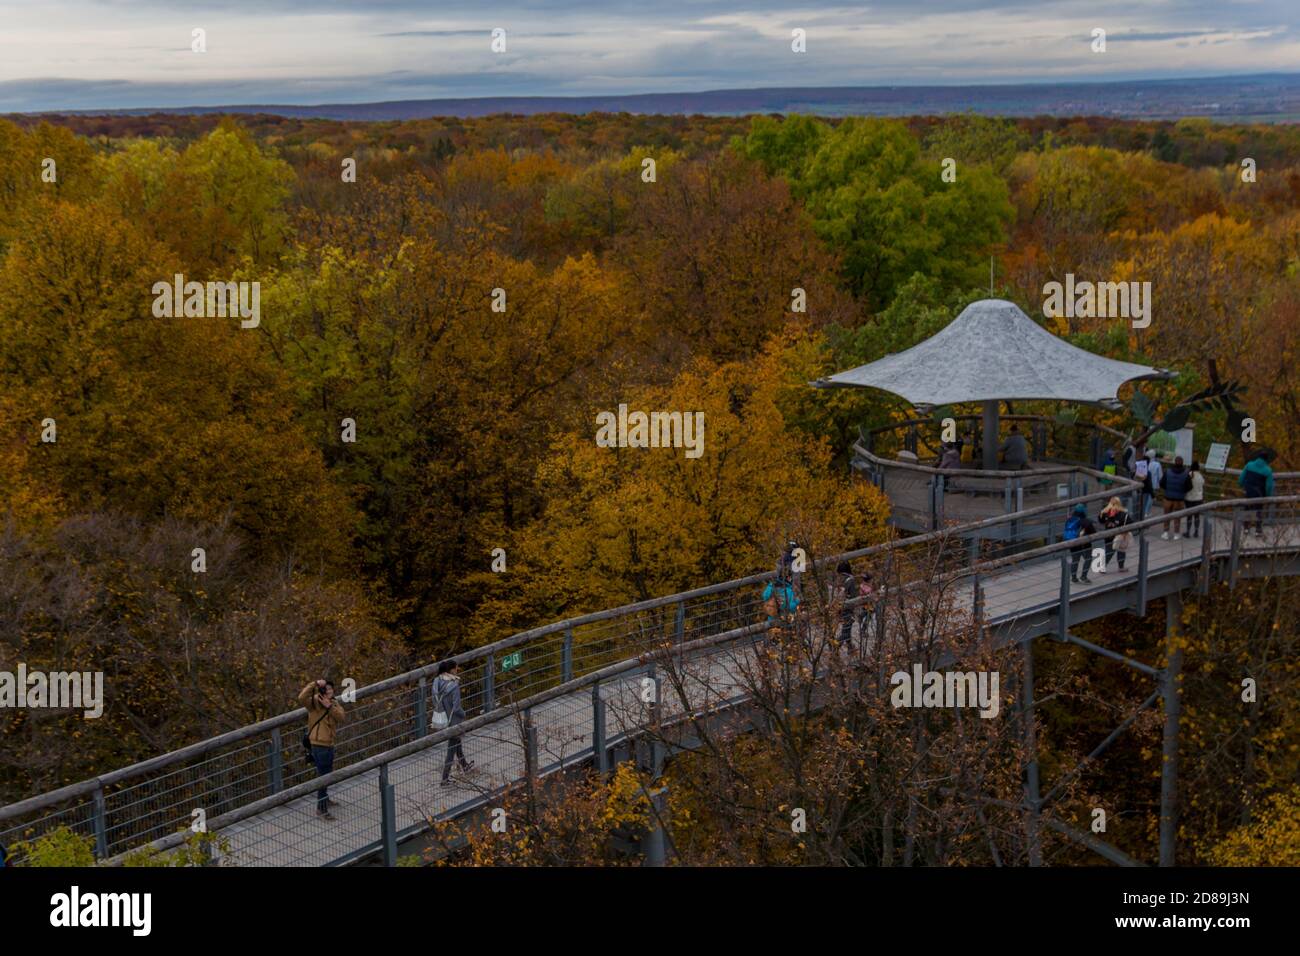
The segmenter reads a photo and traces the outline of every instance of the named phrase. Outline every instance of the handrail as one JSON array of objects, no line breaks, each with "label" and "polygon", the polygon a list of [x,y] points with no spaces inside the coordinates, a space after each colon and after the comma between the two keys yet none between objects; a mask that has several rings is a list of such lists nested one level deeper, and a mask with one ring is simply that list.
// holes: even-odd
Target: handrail
[{"label": "handrail", "polygon": [[[1068,425],[1069,427],[1090,429],[1107,432],[1117,438],[1127,441],[1129,436],[1109,426],[1093,422],[1060,422],[1048,416],[1027,414],[1001,414],[998,420],[1018,422],[1024,421],[1043,422],[1054,425]],[[901,428],[922,425],[937,425],[933,418],[913,418],[899,422],[871,429],[866,433],[870,435],[884,434]],[[983,416],[979,413],[962,413],[951,417],[958,421],[966,420],[980,421]]]},{"label": "handrail", "polygon": [[[762,622],[730,630],[681,645],[657,649],[606,667],[493,711],[466,720],[415,741],[405,744],[220,815],[208,822],[208,832],[215,832],[268,810],[361,775],[383,765],[442,744],[452,737],[462,737],[485,726],[516,717],[529,709],[671,657],[692,652],[768,630],[775,625]],[[102,862],[106,865],[120,865],[126,857],[147,847],[162,851],[179,846],[192,835],[188,832],[177,832],[124,852]]]},{"label": "handrail", "polygon": [[[255,738],[304,720],[305,709],[296,709],[110,772],[0,807],[0,821],[9,820],[80,797],[102,794],[106,787],[204,755],[234,743]],[[497,654],[542,637],[563,634],[581,626],[682,604],[692,599],[731,592],[765,582],[774,576],[773,570],[670,595],[576,616],[514,634],[498,641],[461,653],[453,658],[461,663],[493,658]],[[1070,505],[1112,497],[1118,489],[1126,493],[1138,483],[1081,466],[1058,466],[1036,474],[1054,474],[1064,471],[1078,471],[1111,483],[1111,488],[1075,498],[1058,500],[1040,506],[903,539],[896,539],[811,562],[816,567],[843,560],[852,560],[901,549],[921,546],[956,534],[970,534],[1001,525],[1011,524]],[[392,689],[414,685],[436,672],[436,662],[398,674],[357,690],[355,700],[365,699]],[[1035,473],[1023,471],[1010,473],[1018,478]],[[1277,478],[1300,477],[1291,473],[1278,473]],[[1290,498],[1275,498],[1271,501],[1286,501]]]},{"label": "handrail", "polygon": [[[297,724],[305,719],[306,708],[296,709],[82,781],[0,807],[0,822],[71,799],[90,795],[100,790],[164,767],[202,756],[226,746],[263,735],[273,730]],[[563,633],[572,628],[678,604],[682,602],[764,583],[775,575],[774,570],[577,616],[517,633],[492,643],[450,657],[461,665],[499,654],[540,637]],[[413,684],[436,673],[437,661],[357,689],[353,701],[360,701],[388,690]],[[917,546],[949,533],[942,530],[899,540],[895,540],[816,560],[814,565],[853,559],[899,547]],[[1001,515],[963,526],[964,530],[980,530],[1061,507],[1063,500],[1016,513]],[[1115,481],[1115,477],[1080,466],[1059,466],[1060,470],[1083,471],[1093,476]],[[1105,493],[1096,493],[1073,500],[1089,501],[1113,494],[1113,490]],[[1023,477],[1027,472],[1012,473]]]},{"label": "handrail", "polygon": [[1084,465],[1053,465],[1049,467],[1036,469],[1000,469],[996,470],[974,469],[946,469],[894,459],[883,458],[864,448],[858,441],[852,445],[853,451],[877,464],[928,474],[960,477],[1015,478],[1032,478],[1038,476],[1049,476],[1067,472],[1072,473],[1083,473],[1100,480],[1133,484],[1139,487],[1141,483],[1125,477],[1103,472]]},{"label": "handrail", "polygon": [[[322,787],[331,787],[401,759],[441,745],[452,737],[459,737],[526,712],[541,705],[674,656],[689,654],[767,631],[777,624],[753,623],[683,644],[656,648],[540,692],[529,697],[384,752],[215,817],[208,823],[209,832],[216,832],[313,793]],[[1004,558],[986,560],[942,578],[953,579],[986,576],[988,572],[1069,550],[1118,534],[1135,532],[1164,523],[1169,518],[1161,515],[1068,541],[1062,541]],[[1300,504],[1300,495],[1260,499],[1231,499],[1209,502],[1178,512],[1180,520],[1190,514],[1247,509],[1266,501],[1270,504]],[[180,831],[154,840],[144,845],[163,852],[181,845],[190,834]],[[138,847],[105,860],[105,865],[120,865],[129,854],[140,851]],[[845,603],[853,607],[873,599],[862,597]],[[925,536],[932,538],[962,529],[952,529]],[[1219,554],[1226,549],[1218,548],[1211,551]]]}]

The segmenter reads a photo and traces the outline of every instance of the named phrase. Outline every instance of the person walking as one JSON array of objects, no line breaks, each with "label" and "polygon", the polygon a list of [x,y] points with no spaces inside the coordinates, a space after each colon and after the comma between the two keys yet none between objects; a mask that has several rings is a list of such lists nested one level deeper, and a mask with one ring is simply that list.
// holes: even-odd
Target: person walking
[{"label": "person walking", "polygon": [[[1192,509],[1204,502],[1204,475],[1197,460],[1193,459],[1189,469],[1190,484],[1185,499],[1186,508]],[[1201,514],[1197,512],[1186,516],[1186,536],[1199,538],[1201,527]]]},{"label": "person walking", "polygon": [[851,641],[853,628],[860,614],[858,606],[848,606],[847,602],[859,597],[859,583],[848,561],[841,561],[837,567],[837,573],[840,577],[837,595],[841,606],[838,639],[842,646],[848,646]]},{"label": "person walking", "polygon": [[[1086,505],[1079,503],[1074,508],[1071,517],[1067,520],[1063,535],[1063,541],[1075,540],[1096,533],[1096,527],[1088,517]],[[1088,544],[1081,544],[1070,549],[1070,580],[1075,583],[1089,583]],[[1082,564],[1082,575],[1078,574],[1080,561]]]},{"label": "person walking", "polygon": [[1150,507],[1153,501],[1156,486],[1154,480],[1156,476],[1155,472],[1154,451],[1147,450],[1134,463],[1133,478],[1142,483],[1138,520],[1146,518],[1149,514]]},{"label": "person walking", "polygon": [[[1273,453],[1268,450],[1260,450],[1246,464],[1239,477],[1239,483],[1248,499],[1261,499],[1274,495],[1274,475],[1269,463]],[[1262,535],[1264,503],[1252,507],[1255,517],[1255,534]],[[1246,533],[1251,532],[1247,522]]]},{"label": "person walking", "polygon": [[[1099,520],[1104,530],[1113,530],[1123,528],[1129,524],[1131,519],[1128,511],[1124,506],[1120,497],[1112,497],[1099,515]],[[1107,568],[1112,556],[1117,557],[1117,567],[1120,572],[1125,571],[1125,560],[1132,541],[1132,533],[1125,531],[1107,538],[1105,542],[1105,558],[1103,569]]]},{"label": "person walking", "polygon": [[[768,582],[762,593],[761,598],[769,625],[785,626],[792,622],[800,602],[792,578],[788,565],[782,563],[778,568],[777,576]],[[775,634],[777,628],[773,628],[769,633]]]},{"label": "person walking", "polygon": [[[1186,507],[1185,497],[1191,485],[1190,475],[1181,456],[1176,456],[1171,467],[1163,472],[1161,484],[1165,500],[1164,511],[1165,515],[1172,515]],[[1163,523],[1162,540],[1169,540],[1171,526],[1173,540],[1179,540],[1182,523],[1181,518],[1174,518]]]},{"label": "person walking", "polygon": [[[309,728],[305,738],[312,761],[319,777],[332,773],[337,729],[344,716],[344,710],[334,698],[335,688],[332,680],[321,678],[306,685],[296,699],[306,708]],[[317,790],[317,815],[324,819],[333,820],[330,810],[333,804],[329,799],[327,786]]]},{"label": "person walking", "polygon": [[[448,659],[439,665],[436,677],[431,689],[435,711],[435,726],[453,726],[465,720],[466,714],[462,704],[458,661]],[[462,773],[468,773],[475,765],[465,757],[460,736],[448,738],[441,780],[443,788],[452,786],[450,776],[454,760],[458,760]],[[444,717],[446,721],[437,719],[438,712]]]}]

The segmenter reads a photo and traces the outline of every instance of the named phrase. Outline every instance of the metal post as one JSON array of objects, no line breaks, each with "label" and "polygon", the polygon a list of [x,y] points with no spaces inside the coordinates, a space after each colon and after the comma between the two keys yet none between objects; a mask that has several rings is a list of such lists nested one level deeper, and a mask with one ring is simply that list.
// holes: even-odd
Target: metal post
[{"label": "metal post", "polygon": [[1235,505],[1232,510],[1232,519],[1233,523],[1231,535],[1231,543],[1229,559],[1228,582],[1230,589],[1235,589],[1239,561],[1242,530],[1241,511]]},{"label": "metal post", "polygon": [[394,792],[396,787],[388,781],[388,763],[380,765],[379,783],[381,806],[381,824],[383,865],[387,867],[396,867],[396,825]]},{"label": "metal post", "polygon": [[484,695],[484,711],[487,712],[493,710],[495,706],[494,681],[495,667],[495,654],[488,654],[485,660]]},{"label": "metal post", "polygon": [[562,682],[566,683],[573,679],[573,664],[572,660],[573,642],[573,629],[570,627],[565,630],[562,653]]},{"label": "metal post", "polygon": [[95,854],[97,859],[102,859],[108,857],[108,847],[106,831],[106,806],[105,797],[102,787],[96,787],[93,796],[93,823],[95,842]]},{"label": "metal post", "polygon": [[1208,594],[1210,587],[1211,563],[1212,550],[1211,545],[1213,535],[1212,518],[1212,513],[1207,511],[1201,517],[1201,566],[1198,581],[1198,592],[1203,595]]},{"label": "metal post", "polygon": [[945,476],[933,476],[934,488],[934,500],[933,504],[934,520],[934,528],[937,529],[943,521],[944,507]]},{"label": "metal post", "polygon": [[427,695],[426,690],[427,678],[422,675],[417,682],[416,723],[415,735],[417,739],[427,735],[429,731],[429,722],[427,718]]},{"label": "metal post", "polygon": [[592,735],[595,767],[599,773],[603,774],[607,772],[609,767],[606,737],[605,704],[600,693],[600,686],[597,682],[592,689],[592,702],[593,714]]},{"label": "metal post", "polygon": [[994,400],[983,402],[982,419],[983,442],[982,455],[982,465],[985,470],[997,470],[997,460],[999,428],[999,402]]},{"label": "metal post", "polygon": [[277,793],[283,790],[283,762],[281,733],[278,727],[272,730],[269,744],[270,748],[269,763],[270,761],[271,793]]},{"label": "metal post", "polygon": [[1029,866],[1042,866],[1039,825],[1040,787],[1033,705],[1034,693],[1033,642],[1030,638],[1022,643],[1023,670],[1022,689],[1022,715],[1025,743],[1029,758],[1026,777],[1026,834]]},{"label": "metal post", "polygon": [[666,865],[666,835],[660,821],[666,808],[666,788],[659,788],[649,793],[651,809],[647,832],[642,843],[643,865],[649,867],[662,867]]},{"label": "metal post", "polygon": [[534,779],[538,771],[537,756],[538,756],[536,727],[533,722],[530,708],[525,710],[525,721],[524,725],[525,737],[525,771],[526,779],[530,781]]},{"label": "metal post", "polygon": [[1004,514],[1008,514],[1012,512],[1012,479],[1008,478],[1004,480]]},{"label": "metal post", "polygon": [[1139,534],[1139,558],[1137,576],[1137,601],[1136,614],[1140,617],[1144,617],[1147,609],[1148,589],[1149,543],[1144,534]]},{"label": "metal post", "polygon": [[1069,609],[1070,603],[1070,555],[1062,553],[1059,592],[1058,638],[1064,642],[1068,631],[1070,615]]},{"label": "metal post", "polygon": [[930,530],[938,530],[938,525],[935,497],[935,487],[936,481],[935,476],[931,475],[928,480],[927,486],[930,516]]},{"label": "metal post", "polygon": [[684,642],[685,620],[685,601],[677,601],[674,629],[676,643],[680,645]]},{"label": "metal post", "polygon": [[1166,598],[1167,662],[1162,681],[1162,690],[1165,716],[1163,735],[1159,835],[1159,866],[1170,867],[1175,865],[1178,809],[1177,778],[1181,707],[1180,690],[1183,653],[1180,642],[1182,602],[1181,592],[1174,592]]}]

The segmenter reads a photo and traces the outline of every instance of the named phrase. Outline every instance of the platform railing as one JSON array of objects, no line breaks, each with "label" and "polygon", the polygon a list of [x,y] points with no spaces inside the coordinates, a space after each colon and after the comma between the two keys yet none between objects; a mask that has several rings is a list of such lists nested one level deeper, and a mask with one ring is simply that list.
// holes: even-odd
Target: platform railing
[{"label": "platform railing", "polygon": [[[305,710],[299,709],[108,773],[0,808],[0,841],[8,845],[64,825],[94,838],[96,856],[107,857],[189,826],[195,806],[213,818],[312,782],[316,773],[301,757],[300,737],[305,726]],[[467,713],[482,715],[633,657],[668,641],[681,645],[738,627],[759,615],[761,586],[774,575],[768,572],[560,621],[525,631],[456,656],[462,665],[462,694]],[[1098,490],[1078,496],[823,559],[820,563],[855,560],[865,569],[908,560],[932,575],[936,565],[929,552],[942,545],[942,569],[956,572],[1054,539],[1075,503],[1082,502],[1095,512],[1121,486],[1112,477],[1076,468],[1075,473],[1086,473]],[[348,715],[337,737],[336,766],[344,768],[429,737],[429,689],[437,664],[429,664],[357,690],[354,700],[343,702]],[[1131,486],[1123,494],[1132,502]]]},{"label": "platform railing", "polygon": [[[316,843],[335,865],[374,855],[392,866],[398,843],[440,820],[452,819],[489,804],[524,774],[540,777],[589,760],[603,766],[606,750],[615,740],[628,738],[672,714],[645,708],[623,708],[618,725],[612,725],[601,693],[628,681],[656,680],[654,665],[668,656],[727,656],[735,662],[770,628],[756,606],[746,613],[733,608],[726,629],[676,645],[661,642],[636,658],[629,658],[471,718],[454,728],[411,740],[338,770],[318,782],[332,788],[375,771],[379,790],[374,819],[361,835],[342,840],[308,813],[275,812],[292,802],[309,800],[319,783],[312,779],[210,819],[210,829],[219,835],[256,825],[253,835],[245,829],[240,847],[225,863],[285,864],[300,856],[304,845]],[[959,558],[945,570],[926,565],[927,577],[853,603],[871,607],[867,619],[873,636],[889,639],[904,615],[917,613],[909,597],[938,582],[966,590],[971,620],[993,628],[1032,611],[1056,607],[1062,630],[1070,625],[1067,609],[1080,588],[1068,579],[1072,553],[1081,550],[1089,555],[1122,532],[1133,536],[1131,580],[1115,579],[1116,584],[1136,584],[1140,602],[1152,577],[1190,568],[1209,580],[1212,563],[1222,566],[1221,579],[1232,585],[1241,562],[1300,552],[1300,495],[1280,499],[1209,502],[1179,514],[1181,519],[1199,514],[1203,533],[1194,549],[1152,557],[1148,539],[1169,519],[1160,515],[1072,541],[1051,542],[1039,548],[964,566]],[[435,782],[440,748],[453,735],[471,739],[477,734],[502,744],[493,772],[508,782],[473,794],[448,809],[403,825],[395,808],[403,804],[425,807]],[[583,728],[581,745],[558,756],[539,749],[539,723],[549,707],[549,719]],[[1019,610],[993,615],[983,606],[989,590],[1009,583]],[[730,683],[711,694],[713,708],[730,708],[744,702]],[[897,544],[849,553],[878,562],[897,557]],[[177,833],[152,841],[155,848],[165,850],[179,846],[187,834]],[[952,535],[928,535],[927,554],[932,557]],[[1033,573],[1046,566],[1050,574]]]}]

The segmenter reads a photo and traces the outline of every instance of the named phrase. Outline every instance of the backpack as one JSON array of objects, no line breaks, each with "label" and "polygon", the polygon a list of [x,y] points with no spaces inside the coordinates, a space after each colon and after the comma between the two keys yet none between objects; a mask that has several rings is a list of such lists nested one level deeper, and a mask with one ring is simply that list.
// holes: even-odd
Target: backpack
[{"label": "backpack", "polygon": [[310,738],[311,734],[316,728],[331,712],[327,709],[309,728],[302,738],[302,744],[306,761],[314,767],[315,763],[312,751],[312,746]]},{"label": "backpack", "polygon": [[1147,459],[1143,458],[1138,460],[1134,467],[1134,478],[1145,480],[1149,477],[1149,463]]},{"label": "backpack", "polygon": [[1064,528],[1063,537],[1064,540],[1073,540],[1079,538],[1083,520],[1079,515],[1074,515],[1069,518]]},{"label": "backpack", "polygon": [[447,688],[447,682],[439,675],[433,686],[433,698],[434,708],[431,718],[431,728],[436,731],[446,728],[450,723],[450,719],[447,715],[443,701]]}]

